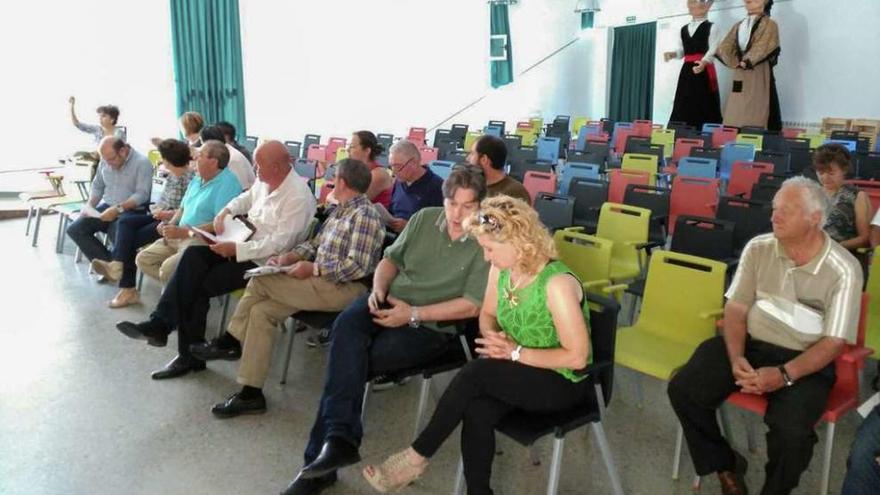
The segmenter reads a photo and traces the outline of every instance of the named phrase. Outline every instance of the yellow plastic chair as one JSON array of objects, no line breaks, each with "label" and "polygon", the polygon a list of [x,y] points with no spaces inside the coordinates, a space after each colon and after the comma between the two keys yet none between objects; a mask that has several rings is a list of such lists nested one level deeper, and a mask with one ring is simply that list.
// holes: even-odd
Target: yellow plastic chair
[{"label": "yellow plastic chair", "polygon": [[654,129],[651,134],[651,144],[664,146],[664,156],[667,160],[671,158],[673,154],[675,143],[675,129]]},{"label": "yellow plastic chair", "polygon": [[560,259],[576,274],[581,281],[585,291],[601,295],[613,294],[619,300],[627,286],[626,284],[612,284],[611,277],[611,265],[614,241],[597,237],[583,233],[583,227],[570,227],[557,231],[554,235],[554,240]]},{"label": "yellow plastic chair", "polygon": [[626,170],[635,170],[649,173],[649,185],[653,187],[656,183],[656,179],[658,172],[658,157],[654,155],[634,153],[625,153],[621,165],[621,169]]},{"label": "yellow plastic chair", "polygon": [[869,269],[866,291],[869,295],[869,304],[867,312],[867,320],[868,324],[866,329],[865,346],[880,352],[880,256],[875,250],[872,254],[871,262]]},{"label": "yellow plastic chair", "polygon": [[155,149],[149,151],[147,156],[153,167],[155,172],[162,160],[161,154],[160,154],[159,150]]},{"label": "yellow plastic chair", "polygon": [[340,161],[349,157],[349,153],[347,148],[343,147],[341,147],[337,149],[335,157],[335,161],[338,163]]},{"label": "yellow plastic chair", "polygon": [[810,142],[810,148],[814,149],[824,144],[824,142],[828,139],[826,135],[821,133],[799,133],[798,138],[804,139],[808,139]]},{"label": "yellow plastic chair", "polygon": [[537,140],[537,134],[530,128],[517,128],[514,134],[521,136],[521,144],[524,146],[534,146]]},{"label": "yellow plastic chair", "polygon": [[651,210],[622,204],[607,202],[602,205],[597,226],[596,237],[613,241],[611,267],[609,278],[615,283],[632,280],[639,277],[642,273],[646,258],[646,254],[643,248],[648,242],[649,228]]},{"label": "yellow plastic chair", "polygon": [[468,131],[465,136],[464,145],[464,150],[469,152],[476,141],[483,135],[482,132],[476,131]]},{"label": "yellow plastic chair", "polygon": [[530,118],[529,121],[532,126],[533,132],[536,136],[542,134],[544,122],[543,118]]},{"label": "yellow plastic chair", "polygon": [[761,151],[763,142],[763,136],[754,134],[739,134],[736,139],[736,143],[747,144],[751,144],[754,146],[756,151]]},{"label": "yellow plastic chair", "polygon": [[588,123],[590,119],[587,117],[574,117],[572,123],[573,123],[572,128],[572,137],[576,139],[579,134],[581,128]]}]

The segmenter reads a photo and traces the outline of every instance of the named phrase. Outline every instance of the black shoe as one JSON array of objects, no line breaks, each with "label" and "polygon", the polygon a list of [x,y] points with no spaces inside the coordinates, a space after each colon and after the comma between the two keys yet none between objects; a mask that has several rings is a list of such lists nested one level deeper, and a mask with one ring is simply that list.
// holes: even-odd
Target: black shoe
[{"label": "black shoe", "polygon": [[326,440],[318,457],[311,463],[303,468],[299,476],[303,478],[318,478],[329,474],[341,468],[360,462],[361,458],[357,447],[339,437],[331,436]]},{"label": "black shoe", "polygon": [[307,346],[312,347],[327,347],[330,343],[330,328],[321,329],[321,330],[315,334],[307,338],[306,342]]},{"label": "black shoe", "polygon": [[193,357],[202,361],[222,360],[233,361],[240,359],[242,352],[240,345],[227,346],[221,344],[218,338],[208,342],[203,342],[191,344],[189,350]]},{"label": "black shoe", "polygon": [[239,393],[235,393],[227,398],[224,402],[216,404],[212,407],[211,411],[217,418],[230,418],[245,414],[262,414],[266,412],[267,408],[265,397],[261,394],[253,399],[242,399]]},{"label": "black shoe", "polygon": [[411,377],[408,376],[400,378],[390,375],[382,375],[372,379],[371,391],[378,392],[389,390],[397,386],[402,386],[406,384],[410,381]]},{"label": "black shoe", "polygon": [[140,340],[146,340],[149,345],[159,347],[167,346],[168,330],[160,321],[151,319],[144,322],[136,323],[125,321],[118,322],[115,327],[122,333],[130,338]]},{"label": "black shoe", "polygon": [[174,378],[188,374],[190,372],[198,372],[206,369],[206,364],[202,361],[195,360],[190,358],[184,358],[180,356],[176,356],[173,360],[166,365],[163,369],[155,371],[151,375],[152,379],[159,380]]},{"label": "black shoe", "polygon": [[322,477],[306,479],[302,477],[301,472],[280,495],[315,495],[332,485],[337,481],[337,474],[334,472]]}]

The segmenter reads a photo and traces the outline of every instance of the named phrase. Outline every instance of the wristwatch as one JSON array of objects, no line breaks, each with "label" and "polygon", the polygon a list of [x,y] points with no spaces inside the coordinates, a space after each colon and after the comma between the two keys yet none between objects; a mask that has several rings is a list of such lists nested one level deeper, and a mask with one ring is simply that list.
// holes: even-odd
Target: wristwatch
[{"label": "wristwatch", "polygon": [[784,365],[779,365],[778,368],[781,373],[784,382],[786,387],[790,387],[791,386],[795,383],[794,381],[787,372]]},{"label": "wristwatch", "polygon": [[518,345],[511,353],[510,358],[511,356],[511,361],[516,362],[520,361],[521,355],[522,345]]},{"label": "wristwatch", "polygon": [[420,326],[421,322],[419,315],[418,306],[411,306],[411,314],[408,325],[412,328],[416,328]]},{"label": "wristwatch", "polygon": [[118,214],[122,214],[125,210],[121,204],[117,205],[116,205],[115,209]]}]

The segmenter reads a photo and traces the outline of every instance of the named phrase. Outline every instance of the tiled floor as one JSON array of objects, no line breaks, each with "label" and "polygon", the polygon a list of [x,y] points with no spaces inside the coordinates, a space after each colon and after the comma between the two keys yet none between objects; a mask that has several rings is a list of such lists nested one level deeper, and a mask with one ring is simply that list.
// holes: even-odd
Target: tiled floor
[{"label": "tiled floor", "polygon": [[[24,239],[24,220],[0,221],[3,254],[0,258],[0,301],[4,323],[0,324],[0,495],[85,494],[276,494],[300,468],[302,451],[315,414],[323,377],[324,351],[305,347],[304,333],[297,336],[288,385],[278,386],[284,348],[278,346],[266,394],[270,405],[268,414],[224,420],[213,419],[209,406],[236,390],[235,363],[210,363],[208,371],[165,382],[151,381],[149,373],[174,357],[174,337],[167,348],[158,349],[124,338],[113,328],[116,320],[145,318],[158,298],[157,284],[145,283],[142,305],[120,310],[106,309],[115,288],[96,284],[85,263],[73,264],[73,245],[69,241],[62,255],[54,253],[55,217],[47,217],[37,249]],[[681,481],[670,479],[676,425],[661,382],[644,378],[645,401],[642,407],[635,405],[636,374],[620,370],[604,426],[627,494],[688,494],[693,473],[688,455],[684,454]],[[407,444],[417,404],[418,383],[372,396],[362,454],[369,461],[377,461]],[[544,493],[551,450],[549,439],[537,445],[543,465],[531,466],[528,451],[502,438],[493,472],[497,495]],[[560,494],[611,494],[603,461],[585,429],[567,437]],[[403,493],[418,494],[451,494],[459,441],[452,437],[433,461],[425,477]],[[839,493],[848,450],[859,419],[852,413],[838,427],[832,466],[831,493]],[[356,468],[344,470],[339,483],[325,493],[331,495],[372,493]],[[823,425],[810,469],[803,477],[799,493],[817,493],[825,429]],[[756,453],[748,455],[751,467],[747,480],[753,492],[759,491],[766,456],[762,437]],[[735,437],[741,446],[745,443],[744,426],[748,420],[760,426],[758,418],[735,411],[731,415]],[[717,481],[706,478],[703,493],[717,493]],[[216,328],[220,308],[214,307],[208,324]]]}]

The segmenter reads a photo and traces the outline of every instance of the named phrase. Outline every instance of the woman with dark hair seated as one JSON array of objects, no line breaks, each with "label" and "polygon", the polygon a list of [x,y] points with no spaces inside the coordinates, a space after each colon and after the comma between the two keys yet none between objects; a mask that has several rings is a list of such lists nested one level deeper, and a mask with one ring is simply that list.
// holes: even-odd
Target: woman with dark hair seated
[{"label": "woman with dark hair seated", "polygon": [[350,158],[359,160],[367,164],[371,172],[371,181],[370,186],[366,194],[372,202],[382,204],[386,209],[390,207],[393,183],[393,179],[387,169],[383,167],[376,161],[376,157],[385,151],[383,146],[379,144],[375,135],[369,131],[364,130],[353,133],[348,148]]},{"label": "woman with dark hair seated", "polygon": [[472,361],[462,368],[442,397],[430,422],[409,448],[392,456],[379,466],[366,466],[362,473],[372,486],[381,492],[396,491],[418,478],[426,468],[428,461],[458,426],[462,424],[461,447],[468,494],[491,494],[490,482],[492,462],[495,456],[495,426],[509,413],[516,410],[545,413],[569,410],[586,400],[592,392],[592,384],[574,371],[584,368],[591,360],[587,307],[581,283],[562,262],[554,260],[556,253],[553,240],[540,222],[537,214],[526,202],[506,196],[496,196],[483,201],[480,211],[466,222],[466,230],[477,238],[491,267],[480,317],[481,338],[477,339],[477,352],[485,358]]},{"label": "woman with dark hair seated", "polygon": [[135,286],[136,274],[135,256],[139,248],[160,238],[159,226],[173,217],[193,176],[193,171],[188,168],[191,160],[190,148],[187,143],[172,139],[159,142],[158,149],[168,174],[162,195],[157,203],[151,206],[151,212],[140,215],[128,215],[121,217],[116,224],[115,238],[111,261],[92,259],[92,268],[111,282],[118,282],[120,290],[108,305],[112,308],[119,308],[139,303],[139,294]]},{"label": "woman with dark hair seated", "polygon": [[871,205],[866,193],[855,186],[845,183],[846,176],[852,169],[851,156],[846,148],[838,144],[827,144],[816,149],[813,160],[813,167],[826,194],[832,203],[824,229],[830,237],[852,252],[869,245]]}]

